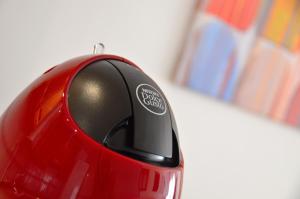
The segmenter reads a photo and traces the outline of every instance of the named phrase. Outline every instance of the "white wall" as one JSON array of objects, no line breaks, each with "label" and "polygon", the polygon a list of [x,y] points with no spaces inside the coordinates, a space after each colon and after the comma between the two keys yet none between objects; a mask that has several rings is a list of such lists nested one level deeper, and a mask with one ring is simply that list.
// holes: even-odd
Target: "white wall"
[{"label": "white wall", "polygon": [[300,135],[299,131],[253,115],[178,87],[169,82],[168,78],[177,60],[193,5],[193,0],[129,0],[125,1],[109,0],[64,0],[29,0],[25,1],[9,0],[0,0],[0,56],[1,60],[0,71],[0,114],[20,91],[34,79],[47,69],[52,66],[73,57],[91,52],[93,44],[99,41],[104,42],[107,48],[106,52],[126,57],[138,64],[159,83],[166,94],[175,112],[180,132],[181,143],[185,158],[185,177],[183,198],[192,199],[295,199],[300,198]]}]

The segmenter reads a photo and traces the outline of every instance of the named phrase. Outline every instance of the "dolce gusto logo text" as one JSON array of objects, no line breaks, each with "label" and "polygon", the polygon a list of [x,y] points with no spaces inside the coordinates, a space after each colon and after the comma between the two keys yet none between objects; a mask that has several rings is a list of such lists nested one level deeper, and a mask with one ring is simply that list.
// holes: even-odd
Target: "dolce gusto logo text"
[{"label": "dolce gusto logo text", "polygon": [[163,97],[153,86],[146,84],[140,84],[136,89],[136,95],[139,101],[144,108],[150,112],[157,115],[162,115],[166,113],[166,105]]}]

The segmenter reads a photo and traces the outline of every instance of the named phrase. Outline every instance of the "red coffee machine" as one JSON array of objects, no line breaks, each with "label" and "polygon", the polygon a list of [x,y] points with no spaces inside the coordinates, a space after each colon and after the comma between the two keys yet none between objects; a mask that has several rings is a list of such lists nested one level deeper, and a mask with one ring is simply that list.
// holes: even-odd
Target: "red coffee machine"
[{"label": "red coffee machine", "polygon": [[73,59],[58,65],[49,70],[36,80],[19,95],[3,114],[0,119],[0,199],[7,199],[118,199],[135,199],[139,198],[152,199],[180,199],[183,177],[183,160],[179,145],[176,123],[171,108],[163,93],[156,83],[130,61],[118,56],[100,54],[84,56]]}]

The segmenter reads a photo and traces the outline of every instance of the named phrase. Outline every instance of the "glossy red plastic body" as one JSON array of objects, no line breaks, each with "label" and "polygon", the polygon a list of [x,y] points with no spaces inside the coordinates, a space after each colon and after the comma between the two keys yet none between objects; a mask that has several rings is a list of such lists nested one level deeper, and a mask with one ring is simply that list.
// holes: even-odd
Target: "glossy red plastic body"
[{"label": "glossy red plastic body", "polygon": [[14,199],[18,198],[31,199],[99,199],[116,198],[128,199],[143,198],[147,199],[180,198],[183,175],[183,161],[181,156],[180,166],[173,168],[161,167],[135,160],[117,153],[105,147],[86,135],[76,124],[69,113],[67,95],[70,83],[79,70],[94,61],[104,59],[114,59],[123,61],[135,66],[132,62],[120,57],[109,55],[87,55],[70,60],[55,67],[46,72],[19,95],[0,118],[0,199]]}]

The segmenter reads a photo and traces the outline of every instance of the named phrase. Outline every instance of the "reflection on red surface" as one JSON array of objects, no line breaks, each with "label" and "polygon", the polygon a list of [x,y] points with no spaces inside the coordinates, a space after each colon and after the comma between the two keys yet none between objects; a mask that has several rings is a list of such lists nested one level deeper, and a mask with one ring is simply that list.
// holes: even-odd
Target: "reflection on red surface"
[{"label": "reflection on red surface", "polygon": [[70,116],[66,104],[66,93],[70,80],[82,67],[91,62],[103,58],[109,58],[130,62],[119,57],[102,55],[87,57],[80,57],[64,63],[59,67],[55,68],[38,79],[19,96],[2,116],[0,122],[0,198],[7,199],[23,198],[28,199],[34,198],[51,199],[56,198],[60,199],[117,198],[131,199],[138,198],[180,198],[183,172],[183,161],[177,168],[168,168],[151,165],[123,156],[104,147],[82,133]]}]

